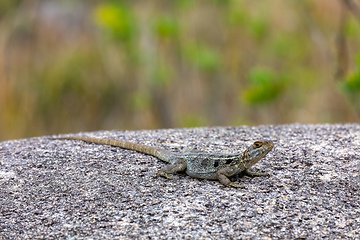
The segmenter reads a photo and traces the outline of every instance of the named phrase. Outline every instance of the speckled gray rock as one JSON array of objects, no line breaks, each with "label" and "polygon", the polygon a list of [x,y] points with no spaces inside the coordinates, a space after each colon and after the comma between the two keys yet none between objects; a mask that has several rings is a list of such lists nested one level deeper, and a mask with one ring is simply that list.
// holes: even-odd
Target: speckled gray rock
[{"label": "speckled gray rock", "polygon": [[246,185],[245,189],[228,188],[216,181],[200,180],[181,174],[179,180],[170,180],[156,177],[157,169],[166,164],[155,158],[139,153],[109,146],[91,144],[79,141],[51,140],[45,137],[5,142],[0,142],[0,199],[1,203],[0,218],[0,239],[74,239],[78,238],[93,239],[165,238],[170,239],[231,239],[235,238],[270,239],[279,238],[286,239],[303,238],[309,239],[330,238],[355,239],[360,238],[360,124],[314,125],[293,124],[276,126],[200,128],[196,129],[171,129],[151,131],[109,131],[82,133],[88,136],[113,138],[155,146],[168,149],[196,148],[200,150],[234,152],[241,151],[255,140],[264,139],[276,139],[275,148],[255,166],[256,170],[269,171],[271,176],[253,178],[238,176],[232,179]]}]

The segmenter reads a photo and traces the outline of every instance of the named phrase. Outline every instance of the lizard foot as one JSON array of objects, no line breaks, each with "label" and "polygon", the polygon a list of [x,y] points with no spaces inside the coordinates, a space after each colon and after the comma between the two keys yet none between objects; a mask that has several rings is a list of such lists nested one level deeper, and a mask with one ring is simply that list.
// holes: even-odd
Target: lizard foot
[{"label": "lizard foot", "polygon": [[225,186],[232,187],[241,188],[245,188],[245,187],[237,182],[230,182]]},{"label": "lizard foot", "polygon": [[178,177],[173,175],[174,174],[170,174],[165,172],[161,170],[160,169],[157,173],[157,177],[164,177],[168,179],[178,179]]}]

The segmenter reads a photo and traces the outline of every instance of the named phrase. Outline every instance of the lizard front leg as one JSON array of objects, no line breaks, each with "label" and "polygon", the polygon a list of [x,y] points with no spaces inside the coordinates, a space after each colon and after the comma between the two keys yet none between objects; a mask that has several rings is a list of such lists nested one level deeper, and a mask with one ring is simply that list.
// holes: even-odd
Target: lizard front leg
[{"label": "lizard front leg", "polygon": [[183,160],[178,160],[178,161],[172,164],[169,164],[162,168],[158,171],[157,176],[160,176],[165,177],[169,179],[177,179],[177,177],[173,175],[173,173],[180,172],[185,170],[187,166],[186,162]]},{"label": "lizard front leg", "polygon": [[231,182],[229,178],[228,177],[232,176],[238,173],[238,169],[233,167],[226,167],[221,169],[216,172],[217,179],[223,184],[226,186],[231,187],[243,188],[245,187],[237,182]]}]

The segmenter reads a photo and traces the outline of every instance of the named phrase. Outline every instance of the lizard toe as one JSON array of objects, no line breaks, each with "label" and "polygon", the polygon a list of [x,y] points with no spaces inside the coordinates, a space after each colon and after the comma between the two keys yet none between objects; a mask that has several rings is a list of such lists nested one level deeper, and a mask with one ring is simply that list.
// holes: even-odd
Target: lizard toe
[{"label": "lizard toe", "polygon": [[243,188],[244,188],[246,187],[242,185],[237,182],[231,182],[226,186],[230,187]]},{"label": "lizard toe", "polygon": [[178,177],[173,175],[174,174],[170,174],[163,171],[159,170],[157,174],[157,177],[164,177],[168,179],[178,179]]}]

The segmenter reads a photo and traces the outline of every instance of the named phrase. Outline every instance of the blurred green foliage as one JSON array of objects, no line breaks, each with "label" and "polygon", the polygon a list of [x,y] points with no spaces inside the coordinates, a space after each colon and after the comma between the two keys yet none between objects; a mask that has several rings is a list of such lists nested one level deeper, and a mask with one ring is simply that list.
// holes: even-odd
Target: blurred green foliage
[{"label": "blurred green foliage", "polygon": [[285,80],[280,76],[276,76],[270,69],[262,68],[255,68],[250,71],[249,81],[250,79],[250,85],[244,92],[244,99],[247,103],[252,104],[258,104],[269,103],[275,101],[278,96],[284,91],[284,84]]},{"label": "blurred green foliage", "polygon": [[251,34],[255,40],[260,41],[264,41],[264,40],[268,33],[269,28],[268,23],[266,19],[261,17],[262,18],[256,18],[252,21],[249,22],[249,29]]},{"label": "blurred green foliage", "polygon": [[95,10],[95,19],[98,24],[104,29],[108,32],[108,34],[116,40],[124,42],[128,42],[133,41],[136,35],[137,29],[136,23],[136,19],[132,12],[131,8],[126,4],[122,1],[112,1],[99,5]]},{"label": "blurred green foliage", "polygon": [[164,38],[164,39],[168,38],[172,38],[178,36],[179,32],[179,27],[177,21],[177,20],[172,17],[168,17],[162,16],[157,19],[154,25],[154,31],[157,35],[160,38]]},{"label": "blurred green foliage", "polygon": [[348,77],[345,80],[342,84],[342,88],[345,92],[347,94],[351,96],[351,97],[356,96],[360,98],[360,53],[358,53],[357,58],[356,64],[356,68],[354,72]]},{"label": "blurred green foliage", "polygon": [[201,71],[208,72],[213,72],[219,69],[221,60],[219,54],[213,49],[209,47],[207,47],[203,44],[199,44],[195,45],[194,44],[190,44],[186,47],[185,52],[185,54],[190,63]]},{"label": "blurred green foliage", "polygon": [[155,66],[150,77],[152,86],[159,88],[171,84],[171,79],[172,79],[170,70],[164,66]]},{"label": "blurred green foliage", "polygon": [[[0,1],[0,92],[0,139],[15,138],[64,132],[87,131],[101,129],[126,129],[205,126],[203,125],[266,124],[297,122],[335,122],[358,121],[360,113],[360,53],[360,24],[354,17],[348,17],[342,31],[347,41],[347,65],[336,58],[336,45],[334,41],[339,32],[341,2],[333,0],[303,1],[290,0],[270,1],[205,0],[115,1],[45,1],[35,0],[31,1]],[[346,78],[335,80],[334,74],[338,65],[347,66]],[[342,88],[343,95],[337,90]]]},{"label": "blurred green foliage", "polygon": [[4,16],[5,18],[5,15],[10,13],[16,9],[19,4],[19,1],[21,0],[1,0],[0,3],[0,21]]},{"label": "blurred green foliage", "polygon": [[356,19],[350,18],[346,23],[344,31],[347,37],[354,37],[352,38],[356,39],[360,36],[359,27],[359,23]]}]

